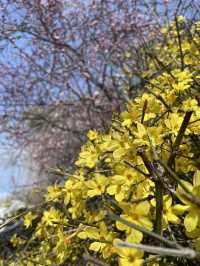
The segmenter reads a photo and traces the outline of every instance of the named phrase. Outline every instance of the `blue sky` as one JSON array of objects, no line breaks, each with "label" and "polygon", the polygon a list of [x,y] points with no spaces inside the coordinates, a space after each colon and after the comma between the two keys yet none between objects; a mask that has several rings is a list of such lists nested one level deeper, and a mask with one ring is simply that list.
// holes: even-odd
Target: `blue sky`
[{"label": "blue sky", "polygon": [[4,196],[10,193],[10,192],[12,188],[11,182],[12,184],[12,177],[17,175],[19,170],[18,166],[15,163],[14,157],[15,151],[9,146],[5,145],[6,140],[4,135],[2,134],[0,134],[0,142],[2,142],[4,143],[1,143],[0,154],[0,159],[1,157],[0,164],[0,197]]},{"label": "blue sky", "polygon": [[0,134],[0,142],[2,142],[5,144],[0,146],[0,159],[1,157],[0,164],[0,198],[9,195],[16,186],[17,185],[22,185],[26,183],[27,183],[27,175],[30,175],[28,167],[26,164],[26,162],[22,160],[22,156],[19,156],[20,152],[16,150],[9,145],[6,145],[6,143],[5,138],[3,134]]},{"label": "blue sky", "polygon": [[0,133],[0,198],[1,198],[10,194],[15,187],[16,189],[16,185],[22,185],[26,183],[27,183],[28,178],[26,177],[29,176],[33,173],[30,173],[28,166],[29,158],[26,156],[22,156],[25,154],[20,151],[21,150],[16,150],[14,147],[12,142],[10,138],[6,138],[6,134]]},{"label": "blue sky", "polygon": [[[2,146],[0,150],[1,161],[0,164],[0,197],[1,197],[8,194],[10,192],[11,186],[11,177],[15,175],[16,173],[16,166],[12,165],[11,160],[10,162],[11,153],[12,153],[10,149],[7,148]],[[1,141],[3,138],[1,135],[0,137]]]}]

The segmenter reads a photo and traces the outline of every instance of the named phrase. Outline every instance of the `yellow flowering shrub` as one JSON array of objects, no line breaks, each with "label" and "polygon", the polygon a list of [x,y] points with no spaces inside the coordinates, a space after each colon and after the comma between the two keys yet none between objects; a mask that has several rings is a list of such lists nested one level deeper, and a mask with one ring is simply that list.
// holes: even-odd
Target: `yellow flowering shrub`
[{"label": "yellow flowering shrub", "polygon": [[[119,115],[114,115],[110,129],[105,133],[100,133],[95,130],[88,133],[88,141],[83,145],[76,163],[77,169],[73,174],[61,173],[68,178],[63,186],[54,185],[48,188],[43,208],[27,213],[24,218],[24,226],[30,230],[33,222],[34,227],[30,234],[24,236],[25,244],[15,249],[13,256],[4,260],[3,265],[87,265],[111,265],[130,266],[151,265],[189,265],[190,261],[194,259],[194,265],[199,265],[200,235],[200,111],[200,21],[188,28],[187,22],[183,17],[179,17],[166,29],[162,29],[160,35],[161,40],[147,54],[149,67],[144,73],[144,90],[141,95],[127,102],[127,109]],[[16,235],[11,240],[15,247],[19,241]]]}]

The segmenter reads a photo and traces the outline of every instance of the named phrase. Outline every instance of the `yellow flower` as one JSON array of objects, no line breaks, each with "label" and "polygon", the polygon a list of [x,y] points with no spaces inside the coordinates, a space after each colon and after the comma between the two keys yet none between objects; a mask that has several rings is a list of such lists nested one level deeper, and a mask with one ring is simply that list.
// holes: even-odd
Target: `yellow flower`
[{"label": "yellow flower", "polygon": [[114,240],[114,245],[116,248],[116,252],[119,256],[119,266],[142,266],[144,260],[142,259],[144,254],[144,252],[140,250],[127,248],[122,248],[117,246],[117,244],[119,240],[117,239]]},{"label": "yellow flower", "polygon": [[56,185],[52,186],[49,186],[47,189],[47,194],[45,196],[45,200],[47,201],[52,200],[54,201],[58,201],[60,196],[62,192],[61,193],[61,188],[60,188]]},{"label": "yellow flower", "polygon": [[31,212],[29,212],[24,216],[23,221],[25,227],[28,228],[32,226],[32,221],[37,218],[37,215],[33,215],[33,213]]},{"label": "yellow flower", "polygon": [[48,211],[44,211],[42,219],[42,222],[47,226],[56,226],[58,224],[62,224],[67,222],[67,219],[65,218],[63,218],[63,213],[62,213],[58,210],[57,210],[53,207],[51,207]]},{"label": "yellow flower", "polygon": [[124,183],[124,179],[120,179],[122,180],[118,180],[118,184],[111,184],[107,189],[107,193],[110,195],[114,195],[114,196],[116,200],[116,201],[120,202],[125,198],[127,193],[128,187],[123,184]]},{"label": "yellow flower", "polygon": [[179,71],[181,70],[174,70],[173,73],[176,78],[176,82],[174,84],[173,82],[173,87],[176,92],[179,92],[184,91],[190,88],[191,85],[193,80],[192,79],[192,73],[191,73],[187,70]]},{"label": "yellow flower", "polygon": [[[194,204],[186,197],[185,192],[181,186],[179,185],[176,192],[180,200],[186,205],[185,208],[184,208],[179,205],[179,209],[177,206],[176,210],[180,211],[182,208],[183,212],[186,211],[188,212],[185,217],[184,220],[184,225],[186,229],[187,232],[191,232],[196,229],[198,225],[200,222],[200,211],[199,207]],[[186,181],[181,181],[184,186],[187,187],[188,191],[190,191],[195,197],[200,198],[200,171],[198,170],[197,170],[194,175],[193,178],[193,185],[190,183]]]},{"label": "yellow flower", "polygon": [[169,118],[165,120],[165,124],[166,126],[170,131],[170,132],[176,136],[178,133],[183,120],[183,117],[181,117],[176,113],[172,113],[169,117]]},{"label": "yellow flower", "polygon": [[96,241],[91,243],[89,249],[94,251],[96,252],[100,252],[102,253],[104,258],[111,256],[114,251],[112,244],[113,239],[115,234],[114,234],[111,232],[109,232],[104,222],[100,222],[98,227],[85,227],[85,229],[81,232],[78,235],[79,238],[83,239],[87,239],[87,238],[96,240]]},{"label": "yellow flower", "polygon": [[133,142],[136,145],[149,145],[149,142],[147,138],[147,131],[144,125],[138,122],[137,123],[137,131],[134,131],[135,138]]},{"label": "yellow flower", "polygon": [[[166,229],[169,223],[178,224],[180,223],[180,221],[179,217],[178,217],[173,209],[172,204],[172,199],[170,195],[164,195],[163,200],[163,215],[162,213],[163,221],[163,228]],[[155,199],[153,199],[152,198],[151,203],[154,208],[156,206],[156,202]]]},{"label": "yellow flower", "polygon": [[[118,204],[123,210],[123,214],[119,216],[123,218],[126,220],[139,225],[146,228],[150,230],[152,230],[152,223],[150,220],[149,215],[150,209],[150,205],[148,201],[144,201],[137,204],[132,204],[123,202]],[[118,230],[126,231],[128,235],[132,234],[133,236],[133,241],[136,243],[142,242],[143,234],[139,231],[131,228],[126,225],[122,224],[121,222],[117,221],[116,226]]]},{"label": "yellow flower", "polygon": [[186,18],[183,16],[178,16],[177,19],[178,22],[181,23],[182,23],[186,22]]},{"label": "yellow flower", "polygon": [[87,135],[88,139],[92,141],[97,139],[98,137],[98,132],[95,130],[90,130]]},{"label": "yellow flower", "polygon": [[126,127],[130,128],[132,126],[133,122],[137,121],[140,116],[138,110],[136,110],[135,105],[130,101],[127,107],[128,111],[125,111],[120,114],[121,117],[123,121],[122,124],[123,127]]},{"label": "yellow flower", "polygon": [[102,139],[103,139],[102,143],[100,144],[100,148],[102,152],[112,152],[113,157],[112,160],[119,161],[123,158],[129,149],[130,147],[128,136],[126,135],[123,136],[117,132],[111,132],[111,134],[109,135],[104,135]]},{"label": "yellow flower", "polygon": [[91,168],[93,168],[96,164],[98,160],[98,154],[96,149],[93,144],[89,144],[84,146],[83,146],[79,155],[79,157],[78,161],[75,162],[76,165],[79,166]]},{"label": "yellow flower", "polygon": [[107,179],[104,175],[98,174],[96,174],[94,179],[86,181],[86,185],[88,190],[87,193],[87,194],[89,197],[93,197],[98,195],[102,195],[100,194],[104,193],[107,183]]},{"label": "yellow flower", "polygon": [[64,202],[66,206],[70,201],[70,200],[73,195],[73,181],[71,180],[67,180],[65,183],[64,188],[62,190],[64,193]]},{"label": "yellow flower", "polygon": [[110,195],[114,195],[115,199],[119,202],[123,200],[127,195],[127,193],[130,189],[130,186],[136,182],[137,180],[137,174],[130,169],[124,169],[126,170],[122,171],[120,175],[115,175],[110,178],[110,184],[107,188],[107,193]]}]

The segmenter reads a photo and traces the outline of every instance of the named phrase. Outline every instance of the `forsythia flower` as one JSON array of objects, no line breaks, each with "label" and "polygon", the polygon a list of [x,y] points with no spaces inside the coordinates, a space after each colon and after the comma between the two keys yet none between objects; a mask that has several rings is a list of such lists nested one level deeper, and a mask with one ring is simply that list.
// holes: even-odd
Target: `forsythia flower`
[{"label": "forsythia flower", "polygon": [[[145,201],[144,201],[137,204],[132,204],[123,202],[118,205],[123,209],[123,214],[119,216],[129,221],[142,226],[150,230],[152,230],[152,223],[149,218],[150,206],[149,202]],[[132,234],[134,243],[135,242],[141,242],[143,237],[143,235],[141,232],[131,228],[126,225],[122,224],[122,223],[117,221],[116,224],[116,225],[119,230],[125,230],[127,233],[127,235]]]},{"label": "forsythia flower", "polygon": [[117,244],[119,240],[117,239],[115,239],[114,242],[114,246],[116,247],[116,251],[119,256],[119,266],[142,266],[144,260],[143,259],[144,252],[140,250],[127,248],[121,248],[117,246]]},{"label": "forsythia flower", "polygon": [[55,201],[59,201],[58,200],[61,194],[62,193],[60,188],[56,185],[52,186],[49,186],[47,189],[47,194],[45,196],[45,200],[47,201],[51,200]]},{"label": "forsythia flower", "polygon": [[87,135],[88,139],[92,141],[98,138],[98,132],[95,130],[90,130]]},{"label": "forsythia flower", "polygon": [[104,258],[106,258],[110,256],[114,251],[112,244],[111,244],[114,238],[114,234],[108,231],[108,230],[104,222],[102,222],[99,224],[99,228],[86,227],[84,231],[78,234],[78,236],[82,239],[90,238],[91,239],[96,240],[96,241],[91,243],[89,247],[89,249],[94,251],[97,252],[102,252]]},{"label": "forsythia flower", "polygon": [[91,144],[87,146],[83,146],[81,152],[80,151],[78,162],[77,160],[75,164],[78,166],[84,166],[89,168],[93,168],[96,164],[98,160],[98,155],[97,151],[93,145]]},{"label": "forsythia flower", "polygon": [[65,183],[64,188],[62,190],[64,193],[64,203],[67,205],[70,201],[70,200],[73,195],[74,182],[71,180],[67,180]]},{"label": "forsythia flower", "polygon": [[[163,198],[163,216],[162,214],[163,220],[163,228],[167,228],[168,224],[170,223],[179,224],[180,222],[180,220],[178,216],[176,215],[174,210],[173,209],[172,203],[172,199],[169,195],[165,195]],[[154,207],[156,206],[156,202],[154,198],[152,201],[151,199],[151,203]]]},{"label": "forsythia flower", "polygon": [[66,223],[67,221],[66,217],[63,221],[62,217],[64,215],[59,211],[52,207],[47,211],[45,211],[42,218],[42,222],[47,226],[54,226],[58,223]]},{"label": "forsythia flower", "polygon": [[32,221],[36,218],[38,217],[31,212],[28,212],[24,217],[23,219],[24,219],[23,223],[24,221],[24,225],[27,229],[28,228],[32,226]]},{"label": "forsythia flower", "polygon": [[[182,202],[186,205],[184,206],[178,205],[176,208],[176,210],[180,212],[183,211],[183,212],[186,211],[188,212],[185,217],[184,220],[184,225],[186,229],[187,232],[191,232],[191,231],[195,230],[200,222],[200,210],[198,206],[197,206],[193,203],[186,197],[185,192],[181,186],[179,185],[177,189],[177,194]],[[193,195],[198,198],[200,198],[200,171],[198,170],[197,170],[194,175],[193,178],[193,185],[190,183],[186,181],[181,181],[185,186],[191,193]]]},{"label": "forsythia flower", "polygon": [[100,194],[104,193],[107,183],[107,179],[104,175],[98,174],[96,174],[94,179],[92,180],[90,180],[86,181],[86,185],[88,189],[87,195],[90,197],[95,197],[93,196],[102,195]]}]

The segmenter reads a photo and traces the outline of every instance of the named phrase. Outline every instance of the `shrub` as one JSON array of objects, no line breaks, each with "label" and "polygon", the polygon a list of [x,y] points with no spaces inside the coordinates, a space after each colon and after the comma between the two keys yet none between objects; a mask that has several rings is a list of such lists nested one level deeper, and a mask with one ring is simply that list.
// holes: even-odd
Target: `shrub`
[{"label": "shrub", "polygon": [[155,265],[197,265],[199,261],[200,237],[200,169],[199,151],[200,145],[200,104],[199,91],[200,77],[198,64],[200,59],[199,46],[200,21],[191,26],[183,17],[178,17],[170,24],[169,28],[161,30],[160,43],[154,44],[148,54],[149,68],[144,74],[144,93],[127,103],[127,110],[119,114],[113,114],[112,124],[108,132],[103,134],[94,130],[88,132],[88,141],[82,147],[76,164],[77,170],[72,174],[57,170],[61,174],[68,177],[64,185],[56,185],[49,187],[42,207],[29,212],[24,217],[24,225],[30,232],[29,237],[15,236],[11,239],[12,243],[18,245],[11,257],[4,258],[3,265],[57,265],[85,265],[86,261],[93,265],[119,265],[124,266]]}]

